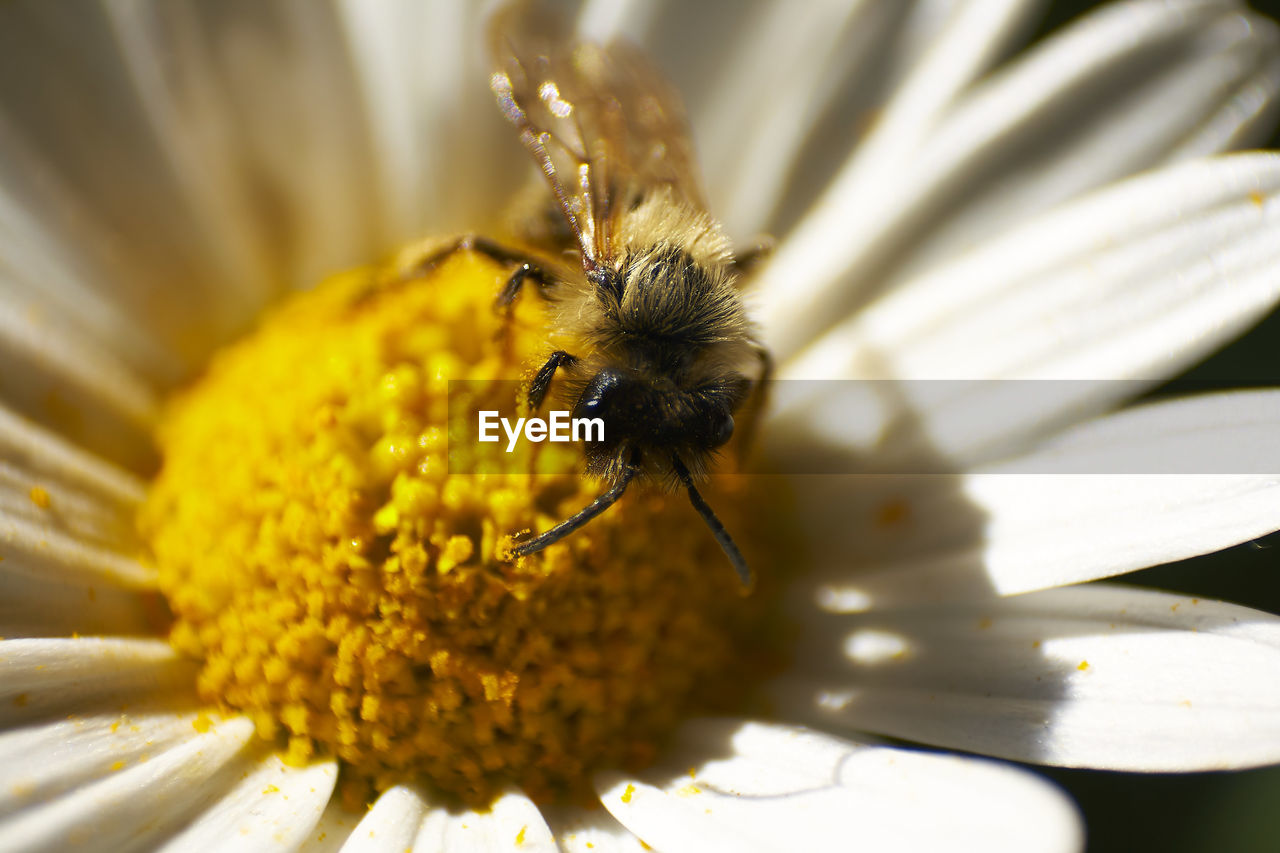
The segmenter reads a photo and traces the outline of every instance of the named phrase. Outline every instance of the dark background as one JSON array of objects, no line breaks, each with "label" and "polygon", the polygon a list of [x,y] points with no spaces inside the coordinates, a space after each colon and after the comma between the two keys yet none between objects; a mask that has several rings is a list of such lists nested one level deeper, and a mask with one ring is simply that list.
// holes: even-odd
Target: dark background
[{"label": "dark background", "polygon": [[[1035,768],[1064,786],[1080,805],[1086,816],[1090,852],[1107,853],[1114,851],[1280,851],[1280,767],[1244,771],[1220,773],[1139,775],[1093,771]],[[1280,536],[1280,532],[1223,552],[1126,575],[1123,582],[1220,599],[1280,614]],[[1280,314],[1278,310],[1240,339],[1178,379],[1238,386],[1280,386]],[[1060,0],[1053,3],[1038,32],[1043,35],[1100,3]],[[1280,20],[1280,0],[1255,0],[1250,6]],[[1274,134],[1265,147],[1280,148],[1280,134]]]}]

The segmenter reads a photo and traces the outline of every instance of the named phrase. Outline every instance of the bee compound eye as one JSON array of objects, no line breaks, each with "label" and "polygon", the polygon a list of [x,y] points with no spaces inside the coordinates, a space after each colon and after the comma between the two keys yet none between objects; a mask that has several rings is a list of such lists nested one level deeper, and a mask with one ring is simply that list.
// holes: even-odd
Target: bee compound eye
[{"label": "bee compound eye", "polygon": [[599,396],[581,399],[576,405],[573,411],[573,417],[596,417],[600,415],[604,409],[604,400]]},{"label": "bee compound eye", "polygon": [[733,435],[735,423],[732,415],[725,413],[722,418],[716,424],[711,434],[712,442],[712,446],[718,447],[728,442]]}]

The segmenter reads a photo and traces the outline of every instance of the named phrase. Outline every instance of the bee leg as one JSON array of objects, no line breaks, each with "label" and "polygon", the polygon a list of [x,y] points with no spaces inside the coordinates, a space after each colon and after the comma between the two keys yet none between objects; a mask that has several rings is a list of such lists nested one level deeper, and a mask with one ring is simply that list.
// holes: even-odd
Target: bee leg
[{"label": "bee leg", "polygon": [[622,495],[638,470],[637,465],[631,464],[624,469],[621,477],[617,483],[587,506],[574,515],[552,528],[535,537],[512,548],[510,553],[514,557],[521,557],[538,552],[568,536],[602,513],[615,503]]},{"label": "bee leg", "polygon": [[518,296],[525,281],[532,281],[538,285],[540,291],[544,291],[551,285],[552,279],[537,263],[535,259],[523,251],[506,246],[489,238],[473,235],[464,238],[466,244],[463,248],[483,254],[498,263],[506,265],[517,264],[516,268],[504,284],[495,300],[495,310],[502,310],[508,308]]},{"label": "bee leg", "polygon": [[767,260],[774,250],[774,242],[772,238],[766,235],[757,238],[754,245],[740,253],[735,254],[733,261],[734,272],[739,278],[750,275],[758,265]]},{"label": "bee leg", "polygon": [[520,292],[525,281],[534,281],[543,293],[551,286],[552,278],[526,253],[518,249],[508,247],[492,239],[473,234],[468,234],[417,261],[403,278],[420,277],[458,251],[472,251],[484,255],[497,263],[508,266],[515,264],[516,268],[503,285],[494,301],[494,311],[505,316],[508,323],[493,336],[509,354],[512,344],[510,322],[513,304]]},{"label": "bee leg", "polygon": [[571,366],[577,358],[562,350],[554,351],[534,377],[528,390],[528,400],[530,408],[536,411],[541,405],[544,400],[556,371],[561,366]]},{"label": "bee leg", "polygon": [[551,284],[547,274],[535,265],[524,261],[512,274],[503,286],[495,300],[495,310],[501,310],[509,308],[517,298],[525,282],[530,280],[538,285],[540,292],[545,290]]},{"label": "bee leg", "polygon": [[504,285],[497,299],[497,307],[502,308],[513,302],[525,280],[534,280],[542,290],[550,285],[551,279],[535,262],[531,256],[521,250],[509,247],[489,238],[473,234],[466,234],[414,261],[412,265],[401,273],[401,280],[417,278],[426,274],[453,255],[461,251],[472,251],[482,254],[500,264],[509,266],[515,264],[517,268]]},{"label": "bee leg", "polygon": [[739,577],[744,591],[752,587],[752,574],[743,555],[722,523],[699,493],[688,470],[678,456],[672,456],[672,463],[675,473],[687,490],[691,503],[701,516],[711,531]]},{"label": "bee leg", "polygon": [[539,292],[545,294],[551,283],[551,279],[540,267],[526,260],[521,262],[502,287],[494,301],[493,310],[504,317],[506,324],[494,337],[502,342],[504,349],[510,354],[512,344],[511,331],[511,323],[514,313],[514,304],[526,281],[532,281],[538,285]]},{"label": "bee leg", "polygon": [[422,277],[429,273],[441,263],[458,252],[470,250],[475,239],[475,235],[465,235],[438,248],[415,260],[400,272],[399,281],[406,281]]}]

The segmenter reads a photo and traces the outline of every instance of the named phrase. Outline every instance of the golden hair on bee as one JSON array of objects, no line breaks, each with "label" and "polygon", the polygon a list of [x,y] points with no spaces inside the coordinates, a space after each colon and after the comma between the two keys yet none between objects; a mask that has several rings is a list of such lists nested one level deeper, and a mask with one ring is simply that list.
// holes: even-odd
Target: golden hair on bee
[{"label": "golden hair on bee", "polygon": [[549,340],[563,341],[529,382],[528,402],[536,410],[552,390],[572,407],[574,418],[600,418],[604,423],[604,439],[583,443],[585,472],[609,484],[594,502],[553,528],[512,546],[512,556],[528,556],[564,538],[610,507],[633,482],[684,489],[747,588],[752,577],[741,553],[696,486],[708,473],[714,454],[734,435],[734,415],[760,393],[771,366],[738,291],[740,262],[717,221],[706,209],[680,98],[635,46],[620,41],[602,46],[567,37],[544,8],[516,2],[496,13],[491,28],[494,65],[489,87],[540,172],[541,200],[526,193],[516,238],[537,251],[524,251],[481,238],[467,237],[424,261],[427,265],[460,246],[481,251],[514,268],[497,301],[509,305],[531,281],[550,305]]},{"label": "golden hair on bee", "polygon": [[657,187],[619,220],[616,253],[609,263],[621,287],[601,289],[584,277],[548,295],[558,303],[557,324],[582,338],[602,345],[626,343],[627,337],[648,336],[682,340],[695,348],[719,343],[732,344],[736,360],[748,367],[755,357],[748,344],[753,331],[747,319],[738,289],[732,246],[720,227],[706,212],[684,205],[665,187]]}]

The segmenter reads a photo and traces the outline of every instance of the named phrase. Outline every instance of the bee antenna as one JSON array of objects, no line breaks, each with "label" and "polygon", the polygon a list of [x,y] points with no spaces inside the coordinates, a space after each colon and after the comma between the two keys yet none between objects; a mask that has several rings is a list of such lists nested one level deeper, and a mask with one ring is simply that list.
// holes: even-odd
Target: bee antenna
[{"label": "bee antenna", "polygon": [[672,463],[676,474],[687,490],[691,502],[713,534],[738,575],[745,591],[752,586],[752,574],[741,552],[722,523],[702,497],[696,488],[690,473],[678,456],[672,456]]},{"label": "bee antenna", "polygon": [[620,498],[637,472],[637,467],[633,463],[624,468],[621,478],[617,483],[587,506],[561,523],[531,539],[512,548],[510,553],[517,558],[536,553],[568,536],[608,509]]}]

